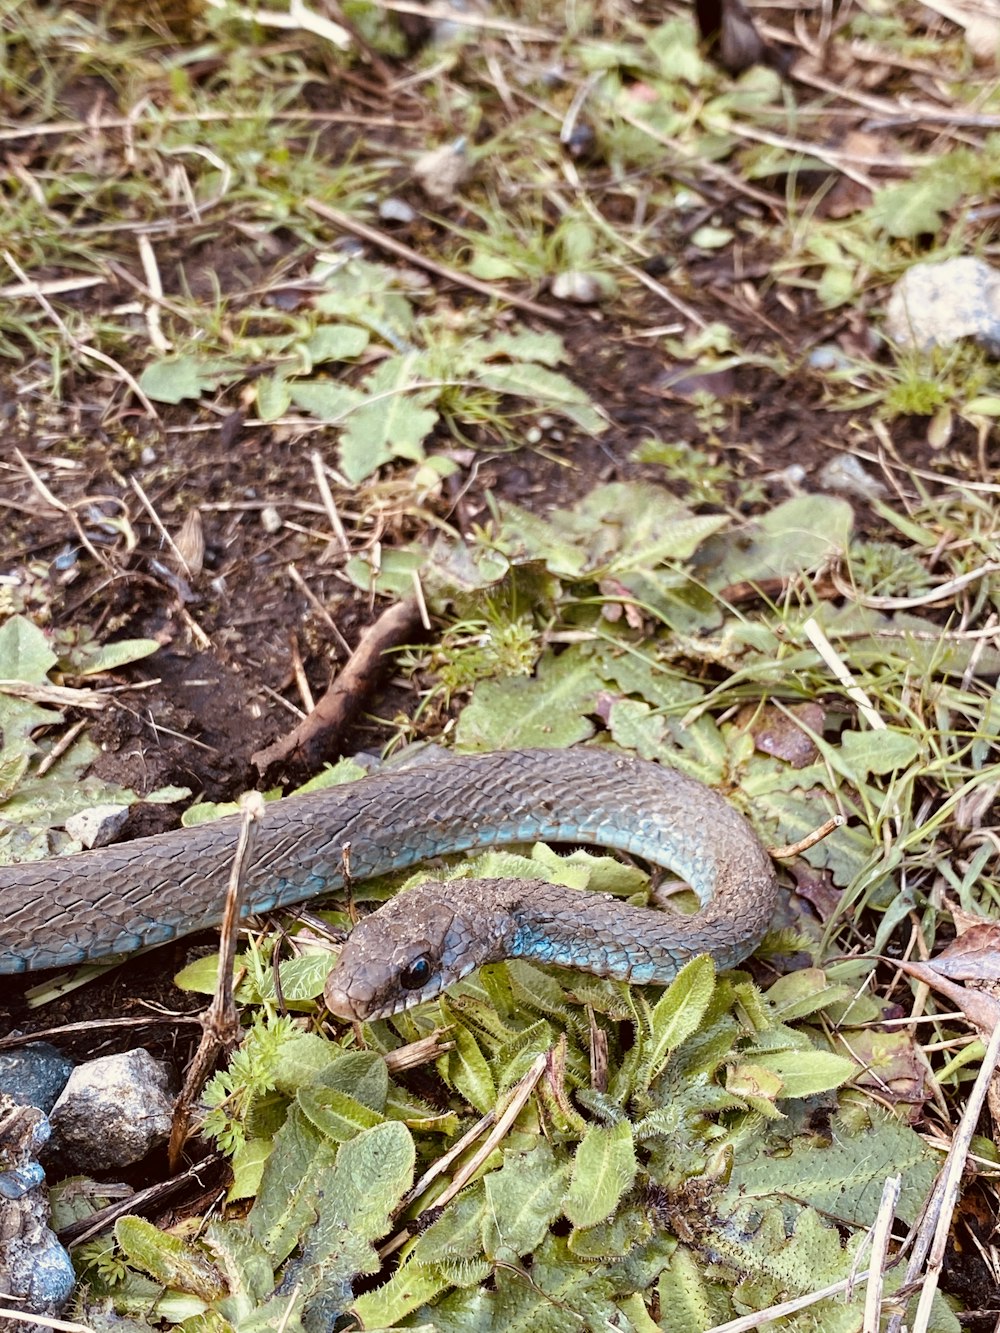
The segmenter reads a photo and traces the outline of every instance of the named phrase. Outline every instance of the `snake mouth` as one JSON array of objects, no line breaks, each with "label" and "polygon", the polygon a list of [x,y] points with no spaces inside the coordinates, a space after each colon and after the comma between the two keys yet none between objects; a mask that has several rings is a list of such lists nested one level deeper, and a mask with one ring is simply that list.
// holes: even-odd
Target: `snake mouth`
[{"label": "snake mouth", "polygon": [[336,982],[336,970],[328,978],[324,991],[324,998],[327,1008],[333,1016],[343,1021],[358,1022],[371,1022],[389,1018],[435,1000],[453,985],[464,979],[477,969],[475,963],[447,976],[440,974],[420,989],[409,992],[401,992],[393,987],[393,998],[381,1005],[369,1005]]}]

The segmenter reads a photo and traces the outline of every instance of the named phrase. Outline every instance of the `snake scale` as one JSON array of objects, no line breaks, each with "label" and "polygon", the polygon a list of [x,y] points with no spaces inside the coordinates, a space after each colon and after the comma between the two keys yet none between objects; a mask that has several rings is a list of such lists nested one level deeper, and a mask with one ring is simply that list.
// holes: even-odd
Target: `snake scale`
[{"label": "snake scale", "polygon": [[[485,962],[517,956],[644,984],[666,984],[689,958],[708,952],[725,968],[752,953],[767,929],[774,905],[775,877],[770,860],[746,820],[717,793],[675,770],[603,748],[532,750],[458,756],[384,770],[359,781],[271,803],[262,818],[246,879],[244,915],[260,913],[343,887],[343,847],[350,844],[350,872],[354,880],[408,867],[445,853],[537,840],[600,845],[636,855],[681,874],[697,893],[703,909],[693,916],[631,906],[603,895],[522,880],[476,880],[425,884],[396,897],[355,927],[326,985],[326,1001],[334,1014],[358,1020],[384,1016],[432,997]],[[63,966],[136,950],[219,924],[240,817],[231,818],[65,857],[0,868],[0,972],[8,973]]]}]

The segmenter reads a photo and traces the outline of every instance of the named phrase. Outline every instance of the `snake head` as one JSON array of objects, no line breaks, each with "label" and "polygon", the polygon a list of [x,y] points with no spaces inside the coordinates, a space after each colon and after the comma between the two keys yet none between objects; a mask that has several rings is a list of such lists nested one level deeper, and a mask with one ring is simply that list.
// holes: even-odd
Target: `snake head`
[{"label": "snake head", "polygon": [[495,907],[486,908],[484,890],[494,882],[470,880],[448,883],[432,882],[407,890],[358,923],[347,940],[324,988],[326,1007],[338,1018],[356,1021],[372,1021],[412,1007],[433,998],[483,964],[510,956],[506,946],[510,928],[509,906],[494,897]]}]

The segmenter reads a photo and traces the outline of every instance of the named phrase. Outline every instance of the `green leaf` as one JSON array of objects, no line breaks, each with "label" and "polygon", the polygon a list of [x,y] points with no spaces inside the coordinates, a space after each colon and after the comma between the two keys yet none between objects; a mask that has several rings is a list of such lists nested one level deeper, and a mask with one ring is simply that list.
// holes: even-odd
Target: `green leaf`
[{"label": "green leaf", "polygon": [[473,365],[499,357],[504,357],[512,361],[528,361],[553,366],[567,359],[564,342],[560,336],[550,331],[540,332],[525,329],[515,332],[498,333],[473,345],[469,350],[474,354]]},{"label": "green leaf", "polygon": [[206,1301],[216,1300],[227,1292],[227,1285],[222,1275],[205,1254],[188,1245],[181,1239],[160,1230],[141,1218],[128,1216],[118,1220],[115,1225],[115,1237],[127,1259],[166,1287],[197,1296]]},{"label": "green leaf", "polygon": [[[482,1258],[481,1234],[486,1215],[486,1204],[482,1182],[477,1182],[443,1210],[439,1218],[419,1237],[410,1256],[413,1263],[420,1267],[448,1264],[453,1273],[458,1263],[473,1264]],[[476,1281],[481,1280],[476,1267]]]},{"label": "green leaf", "polygon": [[255,385],[255,397],[257,413],[260,419],[269,422],[287,415],[292,402],[292,393],[288,379],[283,375],[260,376]]},{"label": "green leaf", "polygon": [[306,343],[306,349],[314,364],[339,361],[357,357],[365,350],[370,341],[370,335],[367,329],[351,324],[323,324],[318,327]]},{"label": "green leaf", "polygon": [[231,1167],[233,1180],[227,1195],[227,1200],[251,1199],[255,1198],[260,1186],[265,1164],[272,1150],[273,1144],[272,1139],[262,1138],[254,1138],[239,1144],[231,1159]]},{"label": "green leaf", "polygon": [[921,743],[916,735],[886,730],[846,731],[841,733],[839,744],[841,755],[847,771],[854,775],[855,782],[874,774],[883,775],[908,766],[921,754]]},{"label": "green leaf", "polygon": [[56,664],[57,659],[44,632],[24,615],[13,615],[0,626],[0,678],[38,684],[46,683],[49,670]]},{"label": "green leaf", "polygon": [[411,1261],[401,1266],[389,1281],[377,1289],[358,1298],[350,1308],[363,1329],[391,1329],[419,1307],[432,1300],[452,1283],[437,1267],[427,1268]]},{"label": "green leaf", "polygon": [[311,1124],[327,1137],[341,1143],[352,1139],[361,1131],[383,1122],[383,1116],[365,1106],[345,1092],[338,1089],[320,1087],[300,1089],[296,1100]]},{"label": "green leaf", "polygon": [[145,394],[155,401],[177,404],[185,399],[197,399],[204,393],[212,391],[222,382],[239,374],[239,365],[234,361],[195,355],[183,355],[161,359],[146,366],[139,378],[139,384]]},{"label": "green leaf", "polygon": [[[877,1213],[885,1177],[900,1174],[903,1180],[897,1214],[908,1225],[913,1223],[934,1180],[939,1158],[913,1129],[869,1102],[856,1112],[837,1114],[827,1135],[821,1142],[807,1119],[812,1113],[809,1103],[790,1107],[790,1128],[787,1142],[747,1144],[735,1161],[725,1196],[736,1204],[741,1198],[788,1195],[809,1200],[815,1207],[855,1226],[868,1227]],[[796,1114],[806,1122],[796,1127]]]},{"label": "green leaf", "polygon": [[706,547],[705,554],[713,566],[708,582],[714,589],[730,584],[787,576],[817,567],[825,560],[848,549],[853,525],[853,510],[847,502],[827,495],[813,494],[793,498],[776,506],[745,527],[728,529]]},{"label": "green leaf", "polygon": [[356,407],[364,402],[364,395],[352,387],[334,380],[300,380],[289,381],[289,393],[292,401],[297,407],[322,421],[334,423],[342,421]]},{"label": "green leaf", "polygon": [[679,1245],[660,1277],[658,1288],[660,1314],[659,1323],[663,1333],[700,1333],[724,1321],[732,1313],[725,1289],[720,1283],[710,1281],[705,1277],[705,1263],[686,1246]]},{"label": "green leaf", "polygon": [[631,1127],[626,1119],[612,1126],[591,1125],[578,1148],[574,1158],[570,1188],[564,1201],[564,1213],[576,1227],[591,1227],[603,1221],[613,1213],[625,1192],[630,1189],[635,1177],[637,1166]]},{"label": "green leaf", "polygon": [[161,649],[160,643],[151,639],[122,639],[99,646],[93,654],[87,656],[87,660],[76,668],[77,674],[87,676],[112,671],[120,667],[148,657]]},{"label": "green leaf", "polygon": [[438,421],[438,412],[430,406],[437,394],[437,390],[418,389],[420,359],[413,353],[385,360],[361,383],[361,392],[366,400],[351,413],[340,441],[339,454],[342,469],[349,482],[362,481],[386,463],[400,457],[418,461],[424,457],[423,443]]},{"label": "green leaf", "polygon": [[485,1195],[487,1206],[482,1218],[482,1249],[491,1261],[508,1261],[531,1252],[540,1244],[559,1214],[569,1172],[568,1165],[558,1159],[550,1146],[543,1142],[531,1150],[521,1154],[508,1153],[499,1171],[492,1172],[485,1178]]},{"label": "green leaf", "polygon": [[643,1069],[640,1086],[646,1088],[661,1071],[671,1052],[699,1029],[712,998],[715,985],[715,968],[711,957],[705,955],[693,959],[685,965],[654,1006],[651,1017],[649,1034],[644,1038]]},{"label": "green leaf", "polygon": [[483,681],[476,686],[472,699],[459,718],[456,735],[459,747],[468,750],[506,749],[537,746],[548,748],[566,746],[593,735],[593,725],[585,715],[594,711],[602,682],[589,659],[573,646],[558,656],[548,653],[540,660],[535,678],[513,677],[499,681]]},{"label": "green leaf", "polygon": [[361,1132],[340,1148],[334,1173],[325,1181],[326,1195],[341,1222],[371,1242],[385,1234],[389,1218],[412,1185],[415,1155],[412,1136],[401,1122],[387,1121]]},{"label": "green leaf", "polygon": [[806,1097],[837,1088],[859,1073],[858,1065],[848,1058],[824,1051],[796,1049],[776,1052],[757,1052],[752,1062],[758,1067],[768,1070],[780,1080],[781,1089],[777,1097]]},{"label": "green leaf", "polygon": [[[444,1078],[482,1114],[486,1114],[494,1108],[496,1100],[496,1089],[488,1064],[472,1031],[456,1018],[450,1035],[455,1047],[438,1060],[438,1067]],[[452,1013],[447,1001],[442,1001],[442,1008],[447,1014]]]},{"label": "green leaf", "polygon": [[892,238],[909,239],[925,233],[936,234],[942,225],[944,215],[953,207],[962,194],[962,187],[959,181],[942,170],[896,185],[886,187],[876,191],[867,214],[873,223]]},{"label": "green leaf", "polygon": [[276,1264],[285,1261],[316,1216],[319,1195],[325,1186],[337,1159],[337,1147],[310,1124],[299,1107],[293,1105],[286,1121],[275,1137],[273,1151],[265,1166],[259,1192],[247,1220],[253,1235]]},{"label": "green leaf", "polygon": [[508,366],[490,364],[482,368],[478,376],[479,382],[486,387],[502,394],[520,397],[536,402],[547,410],[566,417],[588,434],[597,435],[607,429],[608,420],[591,402],[587,394],[565,376],[536,364],[516,363]]}]

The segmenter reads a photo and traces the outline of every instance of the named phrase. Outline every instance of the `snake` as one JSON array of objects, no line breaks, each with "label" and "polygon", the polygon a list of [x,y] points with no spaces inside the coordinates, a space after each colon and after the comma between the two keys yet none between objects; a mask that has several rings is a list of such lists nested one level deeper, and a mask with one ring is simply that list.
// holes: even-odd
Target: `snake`
[{"label": "snake", "polygon": [[[752,953],[767,931],[775,905],[776,877],[770,858],[745,817],[718,792],[679,770],[603,746],[447,755],[382,769],[362,779],[266,804],[246,868],[241,914],[256,915],[307,900],[373,876],[409,868],[445,854],[540,841],[603,846],[669,869],[686,880],[702,904],[694,914],[636,906],[605,894],[524,879],[433,880],[402,892],[354,926],[325,984],[324,999],[333,1016],[371,1022],[435,997],[485,963],[517,958],[557,965],[636,984],[666,986],[690,958],[709,953],[719,967],[732,967]],[[235,816],[65,856],[0,867],[0,973],[16,973],[112,958],[219,925],[242,816]]]}]

